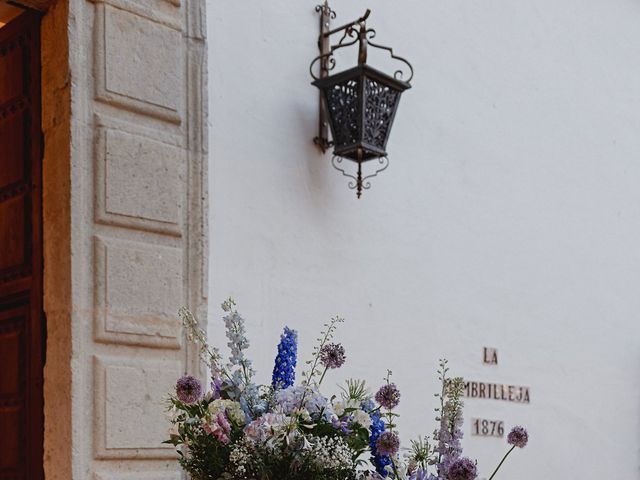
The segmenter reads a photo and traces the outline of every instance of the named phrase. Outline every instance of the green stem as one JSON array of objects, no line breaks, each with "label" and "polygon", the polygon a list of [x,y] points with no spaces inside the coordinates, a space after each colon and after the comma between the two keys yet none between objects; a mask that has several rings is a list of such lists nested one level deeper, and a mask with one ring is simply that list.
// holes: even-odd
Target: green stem
[{"label": "green stem", "polygon": [[[440,397],[440,406],[439,415],[441,420],[441,424],[443,423],[442,421],[444,413],[444,400],[446,393],[446,373],[443,366],[441,366],[443,372],[441,378],[442,385]],[[443,455],[443,453],[439,451],[438,458],[438,464],[441,464]]]},{"label": "green stem", "polygon": [[511,448],[505,455],[493,473],[489,478],[489,480],[492,480],[505,461],[506,459],[509,455],[515,448],[516,447],[515,445],[511,447]]},{"label": "green stem", "polygon": [[394,459],[390,457],[392,468],[394,472],[395,478],[398,480],[400,480],[400,476],[396,466],[395,460]]},{"label": "green stem", "polygon": [[319,382],[317,384],[318,388],[321,385],[324,378],[328,370],[328,367],[325,367],[324,371],[321,376]]}]

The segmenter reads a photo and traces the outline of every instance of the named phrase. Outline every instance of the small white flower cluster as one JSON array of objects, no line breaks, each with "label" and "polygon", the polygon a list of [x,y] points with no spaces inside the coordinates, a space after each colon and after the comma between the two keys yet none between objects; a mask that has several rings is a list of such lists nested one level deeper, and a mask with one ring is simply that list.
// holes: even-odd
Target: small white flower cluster
[{"label": "small white flower cluster", "polygon": [[310,440],[311,445],[310,449],[305,452],[305,457],[317,468],[321,470],[339,471],[353,469],[354,467],[353,457],[354,453],[342,438],[338,437],[311,437]]},{"label": "small white flower cluster", "polygon": [[234,445],[229,456],[229,463],[230,469],[234,478],[244,478],[247,473],[247,467],[251,464],[252,458],[252,454],[248,445],[244,441]]}]

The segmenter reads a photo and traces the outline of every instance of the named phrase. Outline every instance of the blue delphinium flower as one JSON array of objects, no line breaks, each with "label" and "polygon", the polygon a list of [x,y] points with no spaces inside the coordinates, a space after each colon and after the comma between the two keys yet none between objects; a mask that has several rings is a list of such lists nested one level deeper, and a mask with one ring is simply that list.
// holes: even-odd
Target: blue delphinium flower
[{"label": "blue delphinium flower", "polygon": [[296,331],[285,327],[278,346],[278,352],[275,361],[272,378],[272,385],[274,389],[285,389],[293,385],[295,381],[295,370],[297,362],[297,343],[298,339]]},{"label": "blue delphinium flower", "polygon": [[385,430],[385,423],[379,412],[375,410],[375,406],[371,400],[365,400],[361,405],[364,411],[368,412],[372,421],[370,429],[369,445],[372,455],[371,460],[379,475],[385,478],[388,476],[387,466],[391,464],[391,458],[385,455],[379,454],[377,450],[377,442],[380,436]]}]

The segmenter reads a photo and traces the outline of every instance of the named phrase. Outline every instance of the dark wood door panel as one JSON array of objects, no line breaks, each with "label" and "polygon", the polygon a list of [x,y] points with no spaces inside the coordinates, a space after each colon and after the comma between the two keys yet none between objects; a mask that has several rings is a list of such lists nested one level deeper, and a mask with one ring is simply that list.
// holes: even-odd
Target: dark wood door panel
[{"label": "dark wood door panel", "polygon": [[[6,104],[9,101],[28,93],[28,86],[25,87],[25,70],[29,71],[27,63],[30,54],[25,50],[29,47],[26,35],[29,32],[20,32],[20,34],[16,35],[4,42],[0,49],[0,105]],[[4,28],[11,28],[9,26]]]},{"label": "dark wood door panel", "polygon": [[25,444],[25,431],[23,427],[25,422],[24,413],[24,408],[17,406],[12,406],[8,405],[4,406],[0,402],[0,430],[5,436],[3,439],[3,449],[0,458],[0,479],[9,478],[23,478],[18,475],[24,475],[24,468],[23,464],[27,461],[24,455],[24,449],[20,446]]},{"label": "dark wood door panel", "polygon": [[42,308],[41,173],[39,16],[29,13],[25,13],[0,29],[0,480],[42,480],[43,432],[43,363],[44,329]]},{"label": "dark wood door panel", "polygon": [[[12,327],[17,327],[2,333],[3,326],[0,326],[0,361],[4,367],[0,371],[0,401],[8,401],[17,399],[24,390],[24,380],[25,376],[24,367],[24,358],[25,354],[24,341],[24,332],[22,331],[21,324],[16,322]],[[22,322],[25,320],[21,319],[18,321]]]},{"label": "dark wood door panel", "polygon": [[0,307],[0,353],[0,391],[0,403],[24,403],[23,393],[26,389],[26,359],[25,327],[29,325],[29,303],[28,298],[20,302],[24,305],[14,308]]},{"label": "dark wood door panel", "polygon": [[30,210],[26,196],[22,194],[0,202],[0,246],[0,281],[7,280],[23,271],[27,275],[30,264],[29,260],[31,248],[29,229],[30,220]]},{"label": "dark wood door panel", "polygon": [[5,298],[3,304],[0,304],[0,365],[4,366],[0,370],[0,432],[7,435],[3,438],[3,448],[0,457],[0,479],[9,478],[24,475],[24,465],[26,461],[24,445],[28,443],[27,437],[28,432],[25,426],[29,421],[26,417],[29,390],[27,366],[28,362],[28,346],[26,342],[26,330],[30,323],[30,305],[29,292],[25,292],[21,295]]},{"label": "dark wood door panel", "polygon": [[29,143],[28,138],[29,121],[28,114],[28,110],[21,110],[13,113],[3,120],[0,120],[0,152],[2,169],[0,167],[0,198],[12,194],[8,190],[17,184],[29,182],[29,173],[26,169],[27,165],[22,160],[28,152]]}]

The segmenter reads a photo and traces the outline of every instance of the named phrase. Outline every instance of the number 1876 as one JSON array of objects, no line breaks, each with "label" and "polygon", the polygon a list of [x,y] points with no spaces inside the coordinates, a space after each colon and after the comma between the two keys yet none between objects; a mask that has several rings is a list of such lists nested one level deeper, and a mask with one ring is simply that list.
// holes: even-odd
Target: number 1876
[{"label": "number 1876", "polygon": [[491,437],[495,437],[502,438],[504,435],[504,422],[484,419],[472,419],[472,435],[477,436]]}]

